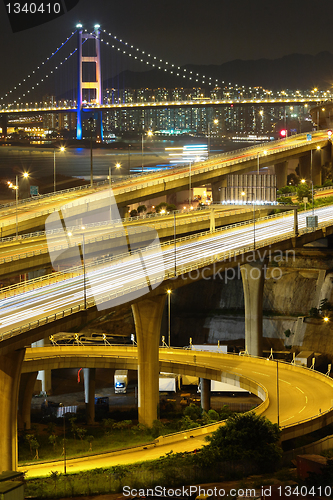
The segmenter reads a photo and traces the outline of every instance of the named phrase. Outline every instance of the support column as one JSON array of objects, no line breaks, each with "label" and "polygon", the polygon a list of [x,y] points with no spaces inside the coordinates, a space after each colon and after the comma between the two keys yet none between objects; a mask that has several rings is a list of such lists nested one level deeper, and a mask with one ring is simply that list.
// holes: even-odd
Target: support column
[{"label": "support column", "polygon": [[[51,371],[50,369],[48,370],[40,370],[37,377],[42,383],[42,392],[48,395],[52,394],[52,382]],[[44,339],[42,339],[36,342],[31,345],[33,347],[43,347],[50,344],[50,342],[48,338]]]},{"label": "support column", "polygon": [[300,157],[299,160],[299,164],[300,178],[309,179],[310,179],[311,173],[311,163],[310,152],[309,152],[305,155]]},{"label": "support column", "polygon": [[1,117],[1,124],[2,134],[1,132],[2,137],[6,138],[7,136],[7,129],[8,119],[8,115],[4,114]]},{"label": "support column", "polygon": [[218,181],[214,182],[211,183],[212,189],[212,193],[213,203],[219,203],[224,199],[222,196],[222,188],[226,188],[227,186],[227,178],[225,175],[223,178]]},{"label": "support column", "polygon": [[138,348],[138,409],[139,423],[151,427],[154,420],[158,418],[159,390],[159,342],[162,317],[166,296],[166,294],[148,298],[146,298],[137,303],[132,304],[132,309],[134,318]]},{"label": "support column", "polygon": [[22,373],[21,376],[19,389],[18,410],[18,428],[26,430],[31,429],[31,402],[33,394],[35,384],[38,372],[33,372],[29,373]]},{"label": "support column", "polygon": [[321,150],[317,150],[315,149],[312,154],[313,154],[312,175],[313,184],[316,185],[321,185],[322,183],[322,152]]},{"label": "support column", "polygon": [[322,182],[326,181],[328,177],[328,173],[331,171],[332,165],[332,144],[330,141],[329,144],[326,146],[322,148],[322,163],[323,167],[322,172]]},{"label": "support column", "polygon": [[84,376],[84,387],[85,395],[86,413],[87,423],[91,425],[95,422],[95,384],[96,368],[83,368]]},{"label": "support column", "polygon": [[215,215],[214,208],[211,208],[210,213],[210,232],[214,232],[215,230]]},{"label": "support column", "polygon": [[17,470],[18,451],[17,446],[17,415],[18,397],[20,377],[22,364],[25,352],[25,348],[21,350],[12,352],[5,355],[0,355],[0,399],[1,403],[0,408],[0,472],[10,470]]},{"label": "support column", "polygon": [[264,262],[252,262],[240,266],[244,292],[245,314],[245,348],[251,356],[262,356],[262,330],[263,314],[262,310],[263,298],[263,292],[265,273]]},{"label": "support column", "polygon": [[284,161],[274,165],[274,172],[276,176],[277,182],[277,187],[278,189],[287,185],[287,180],[288,162]]},{"label": "support column", "polygon": [[209,411],[210,407],[210,399],[211,381],[208,379],[200,378],[201,399],[201,406],[203,410],[208,411]]}]

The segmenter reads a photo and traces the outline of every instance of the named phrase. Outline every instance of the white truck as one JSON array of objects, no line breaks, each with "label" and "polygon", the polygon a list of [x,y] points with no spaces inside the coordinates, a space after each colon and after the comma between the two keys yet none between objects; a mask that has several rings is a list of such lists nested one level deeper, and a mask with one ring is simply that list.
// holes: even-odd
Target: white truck
[{"label": "white truck", "polygon": [[177,392],[177,389],[180,389],[180,376],[176,374],[168,373],[161,372],[159,375],[159,392]]},{"label": "white truck", "polygon": [[119,393],[126,393],[128,381],[128,370],[115,370],[114,377],[114,389],[116,394]]}]

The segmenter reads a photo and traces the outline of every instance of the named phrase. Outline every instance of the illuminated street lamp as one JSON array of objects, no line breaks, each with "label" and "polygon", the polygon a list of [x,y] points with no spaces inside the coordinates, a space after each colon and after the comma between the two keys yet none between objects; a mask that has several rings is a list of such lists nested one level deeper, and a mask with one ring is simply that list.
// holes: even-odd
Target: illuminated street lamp
[{"label": "illuminated street lamp", "polygon": [[[8,181],[8,183],[7,183],[9,187],[10,188],[15,190],[15,196],[16,204],[15,202],[16,210],[16,239],[18,239],[18,206],[19,188],[18,175],[16,175],[15,178],[15,185],[12,184],[12,182]],[[28,178],[29,176],[28,172],[24,172],[23,175],[24,178]]]},{"label": "illuminated street lamp", "polygon": [[[208,122],[208,155],[210,155],[210,144],[211,140],[210,142],[211,134],[211,124],[212,123]],[[217,125],[218,124],[218,120],[216,119],[214,119],[213,122],[214,125]]]},{"label": "illuminated street lamp", "polygon": [[171,345],[171,330],[170,323],[171,305],[171,289],[169,289],[167,290],[168,298],[168,342],[169,348]]},{"label": "illuminated street lamp", "polygon": [[[261,151],[258,151],[257,156],[257,174],[259,174],[260,166],[260,155]],[[263,153],[264,156],[268,155],[267,154],[267,150],[264,150]]]},{"label": "illuminated street lamp", "polygon": [[[254,192],[252,192],[253,211],[253,226],[254,230],[253,239],[253,248],[255,251],[255,205]],[[245,197],[246,195],[245,191],[242,191],[241,194],[242,197]]]},{"label": "illuminated street lamp", "polygon": [[[143,165],[144,149],[144,131],[142,134],[142,173],[143,171]],[[147,131],[147,136],[149,137],[153,136],[153,132],[150,130]]]},{"label": "illuminated street lamp", "polygon": [[[54,165],[54,194],[56,191],[56,148],[54,148],[54,163],[53,161]],[[65,146],[64,148],[63,146],[58,149],[62,152],[66,151],[65,150]]]}]

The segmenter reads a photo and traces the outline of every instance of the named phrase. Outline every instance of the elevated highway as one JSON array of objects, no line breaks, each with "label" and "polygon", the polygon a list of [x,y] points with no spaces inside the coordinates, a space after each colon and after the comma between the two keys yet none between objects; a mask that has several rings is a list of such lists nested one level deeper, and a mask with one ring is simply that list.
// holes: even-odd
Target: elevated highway
[{"label": "elevated highway", "polygon": [[[259,414],[264,415],[273,422],[279,422],[282,430],[282,440],[303,435],[323,427],[333,421],[332,396],[333,379],[312,370],[273,360],[228,354],[164,348],[159,350],[159,371],[179,373],[226,382],[245,389],[259,396],[263,403],[254,410]],[[138,357],[137,348],[113,346],[93,347],[68,346],[27,349],[21,373],[27,373],[41,369],[74,368],[80,367],[99,368],[116,368],[138,369]],[[217,428],[219,424],[159,438],[152,446],[136,448],[132,452],[107,454],[92,457],[87,460],[70,460],[67,465],[69,471],[99,467],[103,467],[155,458],[171,451],[189,451],[205,444],[203,437]],[[28,471],[28,477],[63,470],[63,461],[20,468]]]},{"label": "elevated highway", "polygon": [[[214,156],[207,161],[195,163],[191,167],[187,166],[176,167],[166,170],[132,177],[112,184],[113,192],[118,207],[123,208],[131,204],[141,202],[177,191],[189,190],[189,177],[191,177],[191,187],[213,184],[213,198],[214,192],[224,182],[228,174],[256,171],[258,163],[258,156],[260,160],[260,169],[272,165],[281,165],[281,169],[285,171],[283,165],[286,160],[306,156],[310,157],[310,151],[317,147],[326,148],[331,158],[331,145],[326,131],[313,133],[311,142],[306,140],[306,135],[302,134],[278,141],[237,151]],[[109,200],[107,194],[107,183],[102,183],[89,188],[68,190],[64,192],[19,204],[18,217],[18,227],[20,233],[27,233],[36,230],[43,230],[46,217],[66,203],[77,200],[88,194],[104,192],[98,204],[90,206],[90,211],[106,206]],[[15,234],[16,222],[16,206],[1,208],[0,238]],[[86,203],[82,203],[81,207],[82,215],[87,209]]]},{"label": "elevated highway", "polygon": [[[169,238],[214,229],[223,225],[228,225],[244,221],[251,221],[253,217],[253,205],[236,208],[227,207],[222,205],[213,205],[198,210],[180,212],[164,215],[156,214],[142,218],[124,219],[118,223],[119,228],[130,228],[132,232],[140,232],[143,225],[155,229],[161,241]],[[47,240],[56,247],[58,243],[59,234],[55,232],[54,235],[46,237],[45,231],[21,235],[17,238],[11,236],[0,241],[0,276],[2,278],[46,267],[51,272],[52,268]],[[107,254],[110,250],[110,239],[116,237],[115,229],[116,223],[111,225],[106,221],[102,224],[90,225],[89,234],[85,240],[85,254],[88,261],[94,258],[96,249],[95,243],[99,241],[98,250],[103,251]],[[256,218],[268,215],[272,210],[271,206],[259,205],[254,208]],[[65,257],[58,259],[58,266],[64,265],[69,266],[68,252]],[[72,265],[80,265],[74,258]],[[123,236],[123,229],[118,233]]]}]

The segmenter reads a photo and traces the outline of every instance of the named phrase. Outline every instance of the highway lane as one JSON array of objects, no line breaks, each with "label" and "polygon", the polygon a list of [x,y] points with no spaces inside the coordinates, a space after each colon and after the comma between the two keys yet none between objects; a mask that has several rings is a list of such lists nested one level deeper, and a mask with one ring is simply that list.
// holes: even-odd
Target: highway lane
[{"label": "highway lane", "polygon": [[[267,161],[270,155],[277,152],[282,151],[287,147],[297,148],[302,144],[307,144],[305,134],[298,136],[293,136],[284,140],[270,143],[264,146],[257,146],[243,150],[226,153],[212,157],[208,160],[204,162],[193,163],[191,167],[191,176],[194,184],[196,174],[202,171],[203,168],[209,169],[206,172],[212,172],[218,167],[222,169],[231,162],[237,164],[251,158],[255,157],[259,154],[262,162]],[[136,190],[144,188],[149,183],[156,183],[160,180],[160,190],[165,190],[164,183],[176,182],[180,175],[182,179],[188,178],[190,174],[188,165],[165,170],[132,177],[117,182],[112,185],[114,194],[116,198],[132,189],[133,195]],[[19,213],[19,222],[34,217],[48,214],[57,209],[63,204],[92,192],[98,192],[106,188],[105,184],[101,186],[95,186],[91,189],[76,190],[64,193],[58,193],[54,196],[52,196],[24,204],[20,204]],[[7,207],[0,210],[1,223],[0,228],[9,225],[15,225],[16,215],[16,210],[15,205],[10,208]],[[313,133],[313,143],[316,144],[319,142],[327,140],[327,132]],[[262,155],[264,150],[267,151],[267,156]],[[229,173],[229,167],[226,167],[226,173]]]},{"label": "highway lane", "polygon": [[[269,406],[265,411],[258,407],[255,411],[266,416],[273,422],[278,421],[278,406],[277,401],[279,396],[279,421],[282,428],[296,424],[302,421],[316,419],[320,413],[327,412],[331,409],[333,380],[306,368],[295,367],[283,362],[279,362],[279,392],[277,392],[277,363],[273,360],[219,353],[211,353],[178,349],[161,348],[159,353],[160,369],[184,374],[190,370],[195,370],[196,375],[204,375],[206,368],[218,371],[217,379],[223,374],[234,374],[245,388],[247,378],[267,388],[269,399]],[[136,348],[115,346],[97,347],[65,346],[27,349],[23,370],[25,372],[36,369],[31,364],[38,359],[38,366],[52,368],[52,361],[56,367],[67,366],[71,359],[73,365],[78,363],[83,366],[98,366],[98,361],[104,365],[110,360],[110,367],[114,359],[129,359],[134,363],[137,359]],[[140,447],[130,452],[117,452],[68,461],[68,471],[76,471],[122,464],[126,464],[156,458],[170,452],[191,451],[205,444],[204,436],[212,431],[210,427],[205,429],[187,431],[173,437],[173,441],[166,443],[169,438],[160,438],[155,446],[144,449]],[[63,471],[63,461],[20,467],[20,470],[27,470],[28,477],[48,474],[52,470]]]},{"label": "highway lane", "polygon": [[[178,272],[184,272],[191,265],[196,266],[202,261],[201,267],[205,266],[204,259],[222,260],[224,255],[228,256],[228,252],[252,246],[255,235],[256,244],[264,243],[268,244],[275,238],[290,237],[293,231],[293,216],[285,215],[255,223],[255,227],[251,224],[206,234],[177,244],[176,253],[173,243],[163,246],[161,251],[160,247],[149,247],[140,254],[126,255],[115,261],[111,260],[99,265],[86,267],[85,279],[83,274],[68,278],[58,282],[38,287],[38,282],[34,283],[35,290],[27,289],[29,282],[16,286],[16,296],[6,297],[7,290],[2,288],[0,304],[0,335],[4,335],[12,329],[83,303],[85,280],[87,285],[86,292],[88,301],[92,300],[105,302],[110,300],[108,307],[133,300],[133,292],[129,293],[128,286],[140,291],[138,296],[148,293],[147,276],[151,283],[161,283],[169,273],[173,274],[176,254],[176,264]],[[316,210],[320,222],[327,221],[333,221],[333,211],[331,206]],[[299,229],[305,228],[305,213],[299,217]],[[41,286],[46,281],[40,281]]]}]

